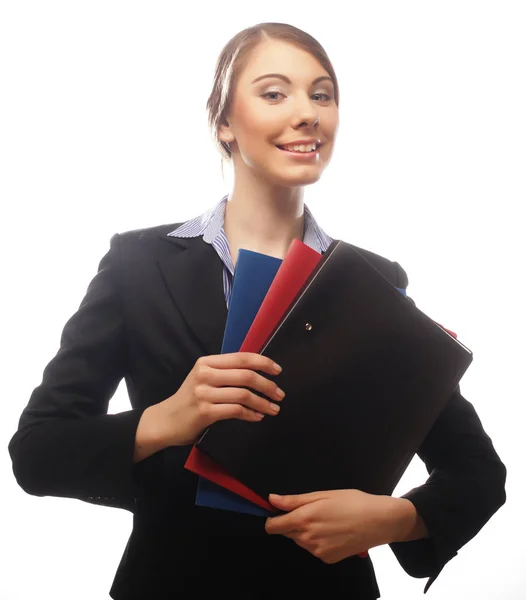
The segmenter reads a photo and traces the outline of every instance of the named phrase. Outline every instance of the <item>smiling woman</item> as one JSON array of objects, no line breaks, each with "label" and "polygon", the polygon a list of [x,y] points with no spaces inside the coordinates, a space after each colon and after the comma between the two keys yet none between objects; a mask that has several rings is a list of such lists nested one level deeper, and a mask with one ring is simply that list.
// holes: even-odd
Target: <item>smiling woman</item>
[{"label": "smiling woman", "polygon": [[[134,512],[133,528],[110,593],[115,600],[201,598],[211,594],[233,598],[303,597],[377,599],[379,592],[368,550],[389,543],[403,568],[412,576],[429,578],[428,586],[463,545],[473,538],[505,500],[505,469],[471,404],[456,389],[418,452],[431,475],[426,482],[399,498],[367,494],[359,490],[321,490],[289,497],[270,496],[269,500],[282,514],[268,519],[196,505],[197,477],[184,467],[194,443],[209,425],[228,418],[255,422],[277,418],[288,391],[279,389],[270,377],[279,377],[280,368],[269,358],[253,353],[220,354],[238,252],[242,248],[282,259],[296,239],[322,254],[333,241],[322,229],[304,203],[304,188],[318,181],[332,158],[339,124],[339,92],[336,74],[322,46],[310,35],[288,24],[265,23],[246,29],[231,39],[220,54],[208,103],[209,125],[222,157],[233,165],[234,181],[231,193],[205,214],[184,223],[173,223],[115,234],[78,310],[64,326],[59,353],[47,364],[41,385],[34,389],[9,446],[17,483],[29,494],[74,498]],[[405,294],[407,275],[398,263],[363,249],[356,248],[389,282]],[[108,403],[124,377],[133,409],[108,415]]]},{"label": "smiling woman", "polygon": [[[215,73],[212,92],[208,100],[209,122],[213,135],[223,157],[233,164],[234,185],[229,197],[224,226],[234,265],[239,248],[245,247],[280,258],[284,256],[293,239],[303,237],[303,188],[318,181],[331,159],[339,124],[339,90],[337,76],[323,47],[309,34],[285,24],[265,24],[242,31],[226,45],[219,58]],[[247,216],[258,214],[258,222]],[[244,221],[243,228],[236,225],[240,220]]]},{"label": "smiling woman", "polygon": [[[226,228],[235,217],[234,207],[238,205],[240,198],[247,198],[249,191],[266,181],[267,194],[282,206],[286,205],[299,215],[300,189],[317,181],[329,163],[333,151],[339,121],[336,77],[327,58],[321,63],[312,52],[291,42],[270,37],[265,38],[238,57],[221,110],[215,99],[220,92],[213,93],[209,105],[211,109],[210,119],[216,132],[217,139],[233,163],[235,183],[230,199],[230,213],[226,218]],[[264,251],[281,257],[287,249],[283,246],[274,249],[269,245]],[[279,189],[280,200],[271,190]],[[219,74],[223,65],[218,65]],[[261,208],[264,202],[257,201]],[[321,49],[318,54],[323,56]]]}]

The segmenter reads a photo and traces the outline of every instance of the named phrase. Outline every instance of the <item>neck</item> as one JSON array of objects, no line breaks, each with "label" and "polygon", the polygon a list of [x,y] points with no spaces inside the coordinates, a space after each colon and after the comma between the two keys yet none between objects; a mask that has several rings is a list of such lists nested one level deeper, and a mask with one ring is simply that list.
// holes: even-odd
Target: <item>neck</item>
[{"label": "neck", "polygon": [[303,188],[289,188],[278,186],[262,186],[260,181],[252,182],[250,186],[241,181],[236,181],[226,207],[224,230],[230,246],[232,257],[235,263],[239,249],[242,248],[280,258],[284,257],[294,239],[303,239],[304,229],[304,211]]}]

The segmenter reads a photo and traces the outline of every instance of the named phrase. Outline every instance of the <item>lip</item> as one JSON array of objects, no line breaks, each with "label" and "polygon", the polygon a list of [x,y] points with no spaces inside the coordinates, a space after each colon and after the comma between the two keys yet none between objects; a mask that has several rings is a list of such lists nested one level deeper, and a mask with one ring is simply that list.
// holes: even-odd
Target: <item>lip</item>
[{"label": "lip", "polygon": [[303,145],[316,144],[317,146],[316,150],[317,150],[323,145],[320,139],[303,139],[303,140],[299,140],[283,143],[285,144],[276,144],[277,147],[281,149],[288,145]]},{"label": "lip", "polygon": [[284,150],[283,148],[276,146],[279,151],[284,153],[284,155],[288,155],[288,157],[292,159],[305,160],[309,160],[318,156],[320,151],[319,146],[316,150],[309,152],[292,151]]}]

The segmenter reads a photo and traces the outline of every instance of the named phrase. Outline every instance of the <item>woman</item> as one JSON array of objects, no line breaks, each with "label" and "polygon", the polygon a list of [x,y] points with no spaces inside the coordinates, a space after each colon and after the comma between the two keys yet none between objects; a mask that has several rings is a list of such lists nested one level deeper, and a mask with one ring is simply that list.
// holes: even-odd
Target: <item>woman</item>
[{"label": "woman", "polygon": [[[240,247],[283,258],[293,240],[298,238],[322,253],[331,242],[303,203],[303,187],[317,181],[330,160],[338,127],[338,85],[334,70],[322,47],[310,35],[285,24],[261,24],[239,33],[223,48],[208,105],[210,123],[222,155],[234,165],[233,191],[210,212],[191,221],[116,234],[80,306],[64,327],[60,350],[44,371],[43,381],[33,392],[9,447],[17,481],[28,494],[70,497],[133,511],[134,526],[110,593],[114,599],[197,597],[225,591],[233,598],[252,598],[289,593],[368,599],[380,597],[370,559],[357,555],[380,544],[390,544],[403,568],[414,577],[429,577],[428,587],[444,566],[505,501],[505,471],[473,408],[457,389],[418,452],[431,475],[427,482],[400,498],[370,495],[356,490],[330,490],[291,497],[270,496],[270,502],[286,513],[268,520],[195,506],[197,478],[183,467],[190,448],[205,428],[221,419],[256,421],[276,415],[286,393],[264,376],[280,371],[269,358],[250,353],[220,354],[235,261]],[[407,287],[407,276],[398,264],[363,250],[374,266],[399,288]],[[133,408],[129,412],[107,415],[108,402],[124,376]]]}]

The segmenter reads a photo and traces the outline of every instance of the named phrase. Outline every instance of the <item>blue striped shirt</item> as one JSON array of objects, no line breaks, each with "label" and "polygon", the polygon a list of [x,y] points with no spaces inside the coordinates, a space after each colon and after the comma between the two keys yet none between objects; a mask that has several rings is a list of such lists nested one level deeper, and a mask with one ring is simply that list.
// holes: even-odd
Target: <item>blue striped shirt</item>
[{"label": "blue striped shirt", "polygon": [[[198,217],[186,222],[167,235],[182,238],[191,238],[202,236],[204,241],[212,245],[223,262],[223,284],[226,303],[228,309],[232,290],[232,285],[235,268],[233,262],[228,242],[224,230],[224,223],[225,211],[228,199],[228,195],[222,199],[218,205]],[[303,242],[312,249],[320,253],[324,252],[333,241],[319,226],[308,208],[304,205],[304,233]]]}]

